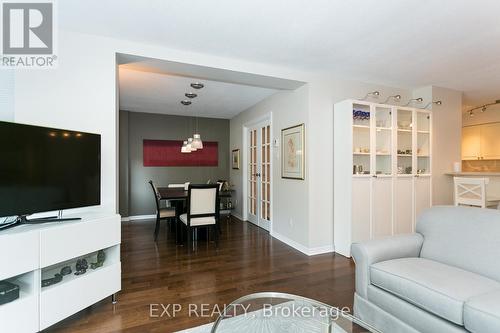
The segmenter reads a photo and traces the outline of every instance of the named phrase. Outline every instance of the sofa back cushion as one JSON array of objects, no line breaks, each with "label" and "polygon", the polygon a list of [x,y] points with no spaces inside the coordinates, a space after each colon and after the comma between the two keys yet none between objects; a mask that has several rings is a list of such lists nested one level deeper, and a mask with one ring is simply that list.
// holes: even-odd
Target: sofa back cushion
[{"label": "sofa back cushion", "polygon": [[500,281],[500,210],[447,206],[436,206],[424,211],[418,218],[416,231],[424,236],[424,240],[420,257],[451,265]]}]

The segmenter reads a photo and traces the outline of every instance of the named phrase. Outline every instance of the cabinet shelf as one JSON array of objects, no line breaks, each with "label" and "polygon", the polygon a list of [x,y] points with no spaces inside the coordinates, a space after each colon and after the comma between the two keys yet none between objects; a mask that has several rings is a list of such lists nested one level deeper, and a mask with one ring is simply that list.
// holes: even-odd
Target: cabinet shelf
[{"label": "cabinet shelf", "polygon": [[376,127],[376,130],[379,131],[392,131],[392,127]]},{"label": "cabinet shelf", "polygon": [[397,131],[399,132],[408,133],[412,133],[412,129],[404,129],[398,128]]},{"label": "cabinet shelf", "polygon": [[355,124],[354,123],[353,128],[364,129],[370,129],[370,126],[368,125],[357,125]]},{"label": "cabinet shelf", "polygon": [[368,153],[362,152],[353,152],[353,155],[362,155],[360,156],[366,155],[364,156],[369,155],[370,155],[369,151]]}]

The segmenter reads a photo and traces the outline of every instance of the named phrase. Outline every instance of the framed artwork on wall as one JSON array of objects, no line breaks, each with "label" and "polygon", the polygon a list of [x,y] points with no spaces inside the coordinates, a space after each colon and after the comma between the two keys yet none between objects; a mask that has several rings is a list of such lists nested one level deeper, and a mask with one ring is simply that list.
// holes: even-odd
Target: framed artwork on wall
[{"label": "framed artwork on wall", "polygon": [[239,170],[240,168],[240,149],[233,149],[232,152],[231,157],[232,169],[236,169]]},{"label": "framed artwork on wall", "polygon": [[305,180],[305,124],[301,124],[287,128],[281,130],[282,157],[282,178]]}]

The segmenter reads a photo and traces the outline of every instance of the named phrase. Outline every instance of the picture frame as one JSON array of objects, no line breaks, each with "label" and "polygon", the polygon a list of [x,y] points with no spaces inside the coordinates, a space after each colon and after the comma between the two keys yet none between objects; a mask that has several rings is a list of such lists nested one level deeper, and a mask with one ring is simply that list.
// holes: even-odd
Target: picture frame
[{"label": "picture frame", "polygon": [[285,179],[292,179],[305,180],[305,156],[306,152],[305,141],[305,123],[301,124],[286,128],[281,130],[281,150],[282,154],[281,173],[281,177]]},{"label": "picture frame", "polygon": [[231,155],[231,161],[232,169],[237,170],[241,169],[240,168],[240,149],[233,149]]}]

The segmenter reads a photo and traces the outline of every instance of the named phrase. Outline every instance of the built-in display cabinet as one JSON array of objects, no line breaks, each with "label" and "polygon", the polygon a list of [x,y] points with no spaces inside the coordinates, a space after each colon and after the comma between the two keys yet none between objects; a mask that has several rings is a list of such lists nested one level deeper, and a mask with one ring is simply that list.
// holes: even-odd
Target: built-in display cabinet
[{"label": "built-in display cabinet", "polygon": [[414,232],[417,213],[431,206],[432,116],[431,111],[414,108],[372,103],[364,101],[347,100],[334,105],[334,231],[335,251],[350,258],[350,247],[352,243],[397,234]]}]

